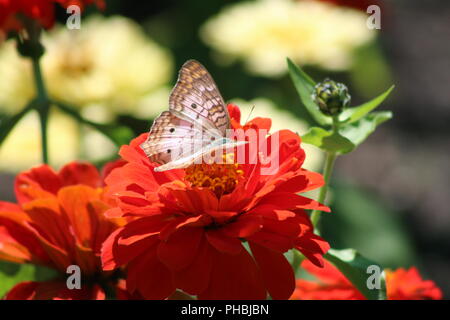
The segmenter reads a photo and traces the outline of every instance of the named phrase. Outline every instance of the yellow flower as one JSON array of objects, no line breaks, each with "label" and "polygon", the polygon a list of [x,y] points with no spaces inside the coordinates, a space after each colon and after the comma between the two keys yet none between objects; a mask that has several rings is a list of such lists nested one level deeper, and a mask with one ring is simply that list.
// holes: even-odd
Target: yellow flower
[{"label": "yellow flower", "polygon": [[[140,100],[167,84],[173,74],[173,63],[170,53],[147,37],[137,24],[124,17],[105,18],[98,16],[83,21],[80,30],[69,30],[64,27],[56,28],[44,35],[43,41],[46,51],[42,61],[43,74],[49,94],[53,98],[80,107],[87,107],[93,104],[98,107],[99,105],[111,114],[132,114]],[[6,111],[15,112],[34,96],[34,87],[31,79],[31,67],[28,62],[17,55],[14,43],[10,41],[5,43],[0,52],[0,103]]]},{"label": "yellow flower", "polygon": [[[30,112],[16,125],[4,142],[0,147],[0,167],[1,171],[16,172],[41,163],[42,159],[40,124],[38,116],[36,112]],[[59,166],[65,163],[76,159],[79,147],[78,129],[78,125],[73,119],[58,113],[52,113],[49,118],[48,129],[48,141],[49,155],[52,165]]]},{"label": "yellow flower", "polygon": [[[280,131],[278,130],[288,129],[300,135],[305,134],[308,129],[308,124],[295,116],[295,115],[288,111],[277,108],[273,102],[265,98],[257,98],[250,101],[246,101],[241,99],[232,99],[232,103],[236,104],[241,109],[241,122],[244,122],[249,116],[252,109],[254,106],[253,114],[249,117],[262,117],[271,118],[272,121],[271,132]],[[316,171],[320,171],[324,158],[322,151],[318,148],[308,144],[302,144],[302,148],[305,150],[306,156],[305,163],[303,167],[309,170]]]},{"label": "yellow flower", "polygon": [[216,16],[207,21],[201,30],[201,36],[206,43],[214,48],[224,61],[236,59],[242,59],[250,72],[267,76],[275,76],[284,74],[286,70],[286,56],[300,64],[316,65],[325,69],[338,70],[344,70],[351,65],[353,52],[358,47],[365,44],[373,39],[376,33],[366,27],[367,16],[362,12],[349,8],[340,7],[329,3],[314,1],[270,0],[257,0],[259,1],[243,2],[229,6]]}]

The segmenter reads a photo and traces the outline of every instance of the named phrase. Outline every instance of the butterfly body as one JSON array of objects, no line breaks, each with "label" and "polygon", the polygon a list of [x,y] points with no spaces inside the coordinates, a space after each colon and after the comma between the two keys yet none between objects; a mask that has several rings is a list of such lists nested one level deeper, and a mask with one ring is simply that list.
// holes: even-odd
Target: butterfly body
[{"label": "butterfly body", "polygon": [[181,67],[178,80],[170,95],[169,102],[169,110],[163,112],[154,121],[147,139],[141,146],[144,151],[151,161],[162,166],[155,167],[155,171],[162,171],[180,168],[185,168],[195,163],[200,163],[205,156],[217,151],[235,147],[246,142],[237,142],[226,137],[227,130],[231,129],[229,114],[223,99],[218,90],[214,81],[206,69],[198,62],[194,60],[189,60]]}]

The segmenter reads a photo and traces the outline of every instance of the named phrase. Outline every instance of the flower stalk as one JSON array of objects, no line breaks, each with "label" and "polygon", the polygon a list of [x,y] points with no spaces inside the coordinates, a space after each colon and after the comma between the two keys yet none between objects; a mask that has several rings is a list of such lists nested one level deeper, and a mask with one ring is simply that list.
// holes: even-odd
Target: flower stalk
[{"label": "flower stalk", "polygon": [[44,48],[40,42],[40,37],[42,29],[40,25],[35,21],[24,17],[24,22],[26,33],[18,37],[18,50],[21,55],[31,60],[32,64],[33,76],[36,88],[36,98],[31,102],[32,108],[38,112],[40,121],[41,131],[42,155],[42,159],[43,163],[48,164],[49,160],[48,151],[48,134],[47,134],[49,110],[51,105],[47,92],[43,78],[40,60],[44,52]]},{"label": "flower stalk", "polygon": [[37,96],[35,102],[35,108],[39,115],[41,131],[42,155],[42,159],[43,163],[48,164],[49,160],[48,153],[48,119],[49,113],[50,103],[45,86],[42,75],[40,64],[40,57],[32,57],[33,73],[35,83],[37,92]]},{"label": "flower stalk", "polygon": [[[318,202],[324,204],[325,202],[329,186],[330,180],[333,170],[335,161],[337,157],[337,153],[328,151],[326,154],[325,167],[324,165],[323,175],[325,183],[321,188],[319,192]],[[313,225],[317,228],[320,219],[321,211],[317,210],[313,210],[311,214],[311,221]],[[339,124],[338,115],[332,117],[333,121],[332,125],[333,133],[337,133],[339,128]]]}]

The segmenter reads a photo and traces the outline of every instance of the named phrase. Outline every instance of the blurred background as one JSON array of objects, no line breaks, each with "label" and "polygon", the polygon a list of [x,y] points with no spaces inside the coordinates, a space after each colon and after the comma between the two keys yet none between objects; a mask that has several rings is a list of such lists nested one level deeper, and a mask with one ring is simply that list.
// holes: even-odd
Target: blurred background
[{"label": "blurred background", "polygon": [[[263,0],[245,1],[223,0],[171,0],[147,2],[107,0],[104,12],[91,8],[84,12],[80,30],[68,30],[63,26],[68,16],[63,8],[56,11],[60,25],[45,34],[44,43],[47,50],[42,63],[45,80],[51,96],[78,109],[85,118],[101,123],[115,122],[128,127],[137,135],[148,130],[154,117],[167,108],[168,95],[176,79],[178,68],[187,60],[193,58],[203,63],[214,77],[226,101],[241,105],[244,121],[254,105],[253,115],[273,118],[274,129],[287,128],[302,134],[313,124],[301,103],[287,73],[285,58],[289,57],[304,68],[317,82],[329,77],[347,84],[352,95],[352,105],[357,105],[383,92],[392,84],[397,85],[392,96],[380,107],[394,111],[394,119],[386,123],[355,151],[338,159],[330,196],[333,213],[322,216],[323,235],[334,248],[355,248],[368,257],[390,268],[417,266],[425,279],[432,279],[443,290],[445,299],[450,297],[450,213],[447,203],[450,187],[450,87],[450,2],[445,0],[309,0]],[[101,164],[116,157],[117,148],[101,134],[78,123],[66,115],[53,111],[50,120],[50,160],[56,167],[75,159],[85,159]],[[0,200],[14,201],[13,180],[16,173],[40,162],[39,123],[34,114],[28,114],[15,128],[0,149]],[[17,113],[35,95],[29,63],[18,56],[12,41],[0,43],[0,117]],[[366,28],[366,9],[371,3],[381,6],[381,31]],[[307,145],[307,168],[317,171],[322,169],[323,155],[316,149]]]}]

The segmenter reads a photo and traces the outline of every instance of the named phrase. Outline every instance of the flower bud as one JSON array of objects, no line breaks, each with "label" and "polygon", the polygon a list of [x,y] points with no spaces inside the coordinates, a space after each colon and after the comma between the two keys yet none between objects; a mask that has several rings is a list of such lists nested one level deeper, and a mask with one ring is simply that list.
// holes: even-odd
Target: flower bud
[{"label": "flower bud", "polygon": [[343,109],[349,105],[351,98],[347,88],[344,84],[336,82],[332,80],[327,78],[322,82],[316,85],[312,94],[312,98],[319,107],[322,112],[323,113],[329,116],[334,116],[340,114],[343,110]]}]

